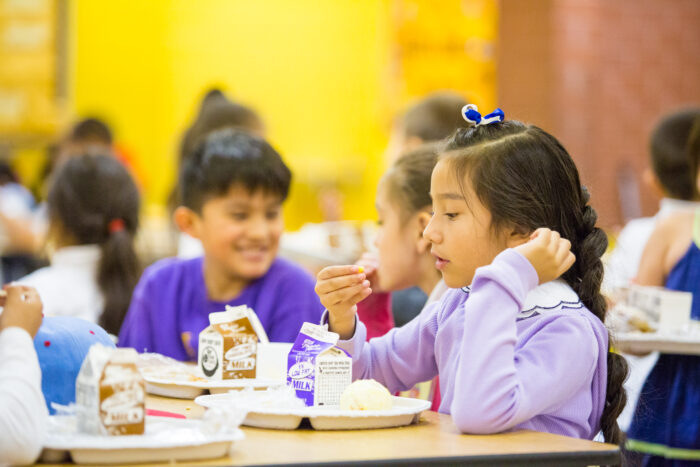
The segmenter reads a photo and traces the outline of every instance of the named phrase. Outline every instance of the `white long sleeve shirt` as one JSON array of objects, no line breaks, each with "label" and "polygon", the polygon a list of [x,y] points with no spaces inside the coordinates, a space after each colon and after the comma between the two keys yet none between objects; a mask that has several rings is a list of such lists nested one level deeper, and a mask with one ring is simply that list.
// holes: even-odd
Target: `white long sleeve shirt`
[{"label": "white long sleeve shirt", "polygon": [[40,269],[17,281],[24,285],[28,285],[36,288],[43,303],[43,311],[46,316],[71,316],[97,323],[104,307],[104,299],[97,283],[97,269],[101,256],[100,247],[96,245],[82,245],[61,248],[54,253],[51,259],[51,265]]},{"label": "white long sleeve shirt", "polygon": [[48,414],[41,387],[41,371],[31,336],[23,329],[16,327],[10,327],[0,332],[0,465],[29,464],[36,460],[41,451]]}]

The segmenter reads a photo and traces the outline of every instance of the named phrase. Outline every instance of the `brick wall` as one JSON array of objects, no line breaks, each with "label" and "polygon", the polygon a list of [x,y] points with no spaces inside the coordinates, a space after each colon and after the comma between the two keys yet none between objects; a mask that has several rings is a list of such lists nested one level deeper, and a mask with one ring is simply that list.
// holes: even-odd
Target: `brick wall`
[{"label": "brick wall", "polygon": [[631,217],[654,214],[658,200],[641,181],[641,173],[648,165],[648,139],[655,122],[664,114],[684,106],[700,104],[700,0],[636,0],[538,0],[534,1],[502,0],[500,4],[498,68],[499,103],[509,116],[535,123],[550,131],[562,141],[577,162],[584,182],[589,186],[603,226],[612,228]]}]

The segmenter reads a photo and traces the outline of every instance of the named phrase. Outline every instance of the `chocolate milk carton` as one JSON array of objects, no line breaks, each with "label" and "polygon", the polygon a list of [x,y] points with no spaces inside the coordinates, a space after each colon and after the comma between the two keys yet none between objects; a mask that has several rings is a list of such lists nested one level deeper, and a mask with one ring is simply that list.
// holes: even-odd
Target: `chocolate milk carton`
[{"label": "chocolate milk carton", "polygon": [[144,381],[136,365],[137,351],[127,348],[117,349],[95,344],[90,349],[82,364],[76,382],[76,398],[78,427],[81,432],[104,435],[122,435],[143,434],[145,427],[145,386]]},{"label": "chocolate milk carton", "polygon": [[302,327],[288,355],[287,384],[295,389],[297,397],[304,400],[306,406],[339,406],[340,397],[347,386],[351,385],[352,375],[352,359],[346,352],[334,346],[339,338],[338,334],[326,330],[324,326],[315,325],[307,322]]},{"label": "chocolate milk carton", "polygon": [[226,311],[209,314],[210,325],[199,334],[198,365],[204,376],[211,380],[255,378],[257,370],[257,344],[259,339],[263,342],[268,343],[267,337],[258,319],[253,310],[243,305],[236,307],[226,307]]}]

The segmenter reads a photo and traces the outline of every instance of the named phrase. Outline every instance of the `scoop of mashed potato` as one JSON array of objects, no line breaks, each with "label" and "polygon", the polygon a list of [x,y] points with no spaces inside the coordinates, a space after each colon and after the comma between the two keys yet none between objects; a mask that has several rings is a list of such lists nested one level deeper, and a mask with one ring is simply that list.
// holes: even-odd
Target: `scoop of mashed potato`
[{"label": "scoop of mashed potato", "polygon": [[367,380],[357,380],[347,387],[341,396],[340,401],[340,408],[343,410],[388,410],[392,408],[392,398],[387,388],[373,379]]}]

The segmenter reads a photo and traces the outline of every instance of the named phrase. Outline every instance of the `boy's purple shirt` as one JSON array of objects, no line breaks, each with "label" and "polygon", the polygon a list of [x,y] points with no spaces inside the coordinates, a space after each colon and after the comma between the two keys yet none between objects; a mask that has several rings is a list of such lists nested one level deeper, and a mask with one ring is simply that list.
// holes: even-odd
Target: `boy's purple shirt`
[{"label": "boy's purple shirt", "polygon": [[386,385],[391,392],[408,389],[418,382],[430,380],[439,373],[442,400],[439,412],[451,414],[458,428],[464,433],[492,433],[515,429],[526,429],[591,439],[598,433],[606,394],[608,337],[606,327],[577,298],[574,292],[564,284],[550,283],[548,290],[568,290],[567,299],[547,299],[548,305],[535,308],[524,307],[528,293],[538,286],[537,273],[527,259],[510,248],[501,253],[491,265],[477,269],[471,288],[449,290],[441,301],[428,307],[410,323],[366,344],[364,326],[358,319],[354,337],[337,345],[353,355],[353,379],[372,378]]},{"label": "boy's purple shirt", "polygon": [[160,261],[146,269],[134,291],[130,307],[120,332],[118,346],[123,347],[132,347],[141,352],[156,352],[183,361],[193,361],[197,359],[198,335],[208,324],[208,313],[223,311],[226,305],[247,305],[256,312],[271,342],[293,342],[304,322],[318,322],[323,308],[314,290],[315,283],[312,277],[298,265],[281,258],[276,258],[265,275],[253,281],[234,299],[228,302],[216,302],[208,299],[203,273],[203,257],[186,260],[172,258]]}]

